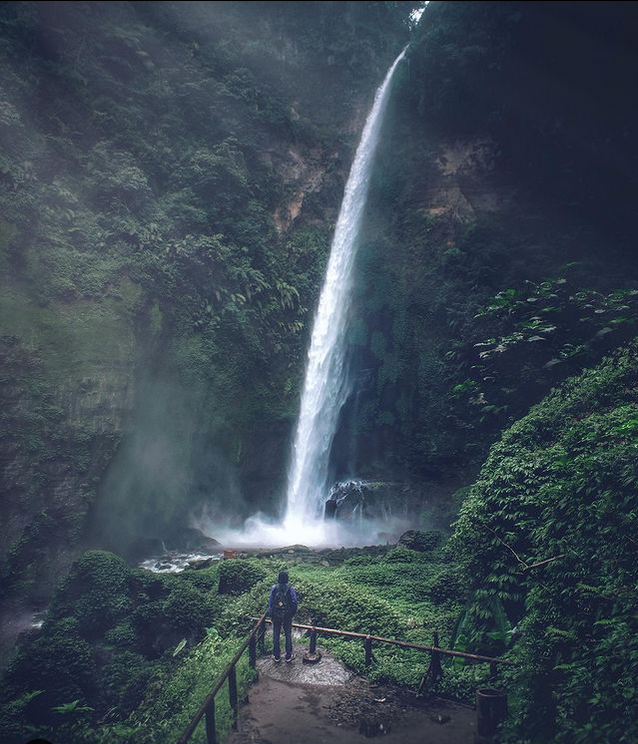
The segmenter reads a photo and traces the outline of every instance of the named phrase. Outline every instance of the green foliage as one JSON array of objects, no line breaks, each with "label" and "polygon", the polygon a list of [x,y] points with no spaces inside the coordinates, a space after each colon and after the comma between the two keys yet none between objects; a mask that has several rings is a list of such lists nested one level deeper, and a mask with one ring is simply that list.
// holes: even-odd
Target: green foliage
[{"label": "green foliage", "polygon": [[134,629],[128,620],[126,620],[108,631],[104,635],[104,640],[106,644],[126,649],[135,647],[137,643],[137,637]]},{"label": "green foliage", "polygon": [[[208,693],[214,680],[225,669],[236,650],[236,644],[217,635],[208,635],[196,648],[191,651],[181,665],[171,674],[164,679],[161,685],[152,690],[139,710],[131,717],[130,722],[136,725],[136,740],[148,744],[177,740]],[[227,694],[220,694],[216,700],[216,716],[218,736],[223,739],[230,730],[232,718]],[[248,666],[246,655],[237,667],[239,693],[243,696],[248,685],[254,678],[254,673]],[[204,741],[203,723],[199,729],[196,741]]]},{"label": "green foliage", "polygon": [[470,327],[468,342],[459,342],[453,354],[458,378],[470,375],[466,380],[453,386],[451,396],[456,399],[460,415],[472,415],[471,411],[491,421],[492,428],[499,428],[517,418],[536,399],[554,383],[599,359],[604,352],[622,344],[635,335],[638,318],[638,289],[615,290],[608,293],[578,288],[573,279],[560,277],[536,283],[527,281],[524,288],[501,291],[477,312]]},{"label": "green foliage", "polygon": [[245,559],[235,559],[222,562],[219,568],[219,588],[218,590],[220,594],[241,594],[250,589],[266,577],[266,571],[261,562],[255,560]]},{"label": "green foliage", "polygon": [[151,662],[142,655],[131,651],[126,651],[117,654],[108,660],[100,671],[100,680],[102,691],[99,702],[101,709],[110,711],[110,717],[123,720],[141,705],[148,691],[161,675],[161,665],[156,662]]},{"label": "green foliage", "polygon": [[79,700],[82,706],[92,701],[95,690],[97,668],[95,650],[80,636],[78,623],[71,618],[50,624],[47,631],[28,648],[20,651],[7,670],[3,683],[3,700],[14,706],[17,698],[37,690],[42,691],[36,696],[30,697],[22,708],[23,714],[34,726],[52,726],[58,722],[55,709],[66,704],[70,700]]},{"label": "green foliage", "polygon": [[[638,734],[631,711],[638,656],[633,640],[637,633],[634,590],[637,579],[633,549],[637,515],[634,420],[638,411],[636,392],[638,349],[635,342],[554,392],[503,435],[501,442],[495,445],[463,507],[452,542],[475,593],[469,610],[474,616],[463,635],[475,644],[504,643],[509,632],[508,622],[516,626],[509,635],[515,640],[511,654],[519,669],[509,673],[515,708],[507,741],[521,742],[633,742]],[[507,617],[495,612],[502,605]]]},{"label": "green foliage", "polygon": [[206,594],[179,581],[172,589],[162,604],[161,610],[163,618],[170,628],[178,632],[186,632],[198,635],[203,633],[205,628],[210,624],[214,616],[214,603]]},{"label": "green foliage", "polygon": [[399,545],[391,550],[384,556],[383,561],[390,563],[411,563],[416,560],[423,560],[422,556],[417,554],[421,552],[420,551]]},{"label": "green foliage", "polygon": [[463,602],[465,598],[467,581],[465,576],[460,572],[456,566],[452,566],[441,571],[441,572],[432,583],[429,590],[429,595],[432,601],[436,604],[442,604],[452,602],[456,603]]},{"label": "green foliage", "polygon": [[81,634],[88,638],[101,636],[129,613],[131,608],[128,592],[129,568],[122,558],[103,551],[88,551],[73,566],[50,611],[52,619],[71,615],[77,620]]},{"label": "green foliage", "polygon": [[[67,578],[58,589],[39,637],[23,645],[7,671],[0,694],[0,714],[11,722],[9,729],[24,732],[31,728],[53,740],[65,736],[74,741],[96,741],[91,732],[96,723],[106,715],[109,720],[124,721],[181,661],[191,647],[211,635],[206,633],[218,615],[216,591],[217,575],[215,567],[198,571],[197,581],[187,572],[181,575],[159,575],[138,569],[132,571],[121,558],[103,551],[88,551],[73,565]],[[24,740],[23,734],[17,734],[11,742]],[[41,692],[30,697],[23,695],[36,690]]]},{"label": "green foliage", "polygon": [[61,705],[55,706],[51,710],[62,715],[77,714],[94,711],[92,707],[80,704],[79,698],[69,703],[65,703]]}]

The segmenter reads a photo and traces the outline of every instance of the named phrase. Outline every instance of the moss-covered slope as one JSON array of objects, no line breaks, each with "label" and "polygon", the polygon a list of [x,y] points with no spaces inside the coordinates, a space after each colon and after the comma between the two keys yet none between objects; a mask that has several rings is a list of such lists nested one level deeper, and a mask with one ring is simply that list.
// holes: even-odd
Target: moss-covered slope
[{"label": "moss-covered slope", "polygon": [[638,345],[634,343],[555,391],[503,435],[491,452],[463,507],[453,539],[453,547],[466,568],[468,580],[474,591],[475,643],[486,643],[484,609],[495,596],[502,602],[515,629],[512,657],[519,666],[509,679],[512,696],[512,742],[634,742],[638,734],[635,714],[638,655],[636,532],[638,525],[638,438]]}]

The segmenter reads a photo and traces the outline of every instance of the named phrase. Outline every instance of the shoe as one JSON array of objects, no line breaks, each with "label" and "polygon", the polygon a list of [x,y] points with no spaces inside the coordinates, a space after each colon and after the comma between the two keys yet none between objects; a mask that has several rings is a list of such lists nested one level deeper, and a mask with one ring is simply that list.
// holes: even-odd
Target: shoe
[{"label": "shoe", "polygon": [[276,664],[281,662],[281,657],[277,657],[273,655],[272,658]]},{"label": "shoe", "polygon": [[286,663],[290,663],[291,662],[295,659],[296,655],[293,653],[290,657],[286,657],[285,659]]}]

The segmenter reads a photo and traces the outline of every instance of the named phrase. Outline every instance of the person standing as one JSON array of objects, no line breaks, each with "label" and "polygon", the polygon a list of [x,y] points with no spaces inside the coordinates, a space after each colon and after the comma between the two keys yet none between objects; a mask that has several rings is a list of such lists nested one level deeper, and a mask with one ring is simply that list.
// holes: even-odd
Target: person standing
[{"label": "person standing", "polygon": [[281,662],[280,636],[283,627],[285,638],[285,662],[291,662],[294,658],[292,640],[292,621],[298,607],[298,601],[297,594],[294,588],[289,582],[289,577],[287,571],[280,571],[278,575],[278,583],[272,586],[269,601],[269,613],[272,619],[273,631],[273,658],[276,663]]}]

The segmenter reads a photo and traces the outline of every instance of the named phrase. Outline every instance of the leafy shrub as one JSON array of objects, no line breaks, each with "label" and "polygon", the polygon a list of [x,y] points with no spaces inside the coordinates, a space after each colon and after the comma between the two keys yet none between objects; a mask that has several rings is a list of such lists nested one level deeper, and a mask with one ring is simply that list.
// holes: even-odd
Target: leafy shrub
[{"label": "leafy shrub", "polygon": [[[185,571],[180,578],[183,581],[202,591],[216,591],[219,581],[219,566],[215,565],[210,568],[191,571]],[[219,565],[222,565],[220,561]]]},{"label": "leafy shrub", "polygon": [[139,654],[128,651],[119,654],[104,665],[100,674],[100,684],[102,688],[101,707],[106,710],[117,707],[117,717],[124,718],[140,705],[157,670],[155,665]]},{"label": "leafy shrub", "polygon": [[376,556],[364,555],[359,555],[346,559],[343,563],[344,566],[365,566],[375,564],[378,560]]},{"label": "leafy shrub", "polygon": [[61,590],[57,595],[51,609],[51,617],[55,618],[71,615],[77,620],[80,632],[84,636],[88,638],[100,636],[130,611],[130,603],[128,593],[129,568],[123,559],[111,553],[96,550],[84,553],[74,564]]},{"label": "leafy shrub", "polygon": [[260,581],[266,577],[267,573],[262,564],[258,560],[244,559],[223,560],[219,568],[219,594],[240,594],[247,591]]},{"label": "leafy shrub", "polygon": [[126,621],[107,631],[104,636],[105,643],[122,648],[135,648],[137,644],[137,636],[133,627],[129,621]]},{"label": "leafy shrub", "polygon": [[161,614],[171,629],[183,634],[203,635],[205,628],[212,624],[215,611],[215,607],[212,601],[212,597],[180,581],[175,585],[161,605]]},{"label": "leafy shrub", "polygon": [[423,557],[420,552],[403,546],[397,546],[397,547],[388,552],[384,557],[383,561],[390,563],[411,563],[422,560]]},{"label": "leafy shrub", "polygon": [[457,567],[448,567],[441,571],[430,585],[429,590],[429,596],[435,604],[442,604],[448,602],[464,602],[467,594],[467,578],[463,572]]}]

